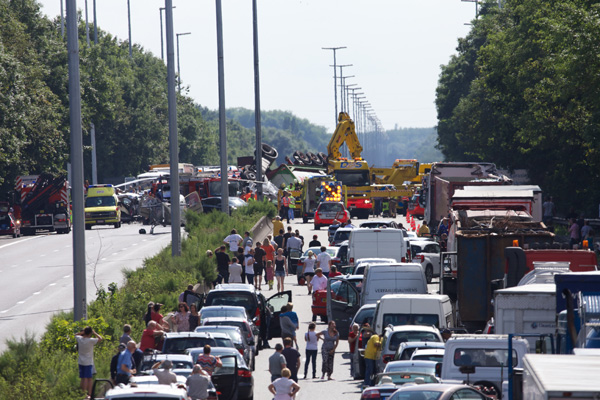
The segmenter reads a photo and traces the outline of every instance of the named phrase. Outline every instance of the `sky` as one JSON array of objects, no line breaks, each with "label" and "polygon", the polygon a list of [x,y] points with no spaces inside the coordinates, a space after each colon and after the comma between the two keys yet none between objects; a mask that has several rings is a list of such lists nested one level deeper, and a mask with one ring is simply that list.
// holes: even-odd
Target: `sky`
[{"label": "sky", "polygon": [[[358,87],[385,129],[397,127],[431,127],[437,125],[435,94],[441,65],[445,65],[456,51],[458,37],[465,37],[470,28],[467,24],[475,17],[475,3],[458,0],[258,0],[258,17],[261,109],[289,111],[316,124],[324,126],[331,132],[336,128],[333,69],[333,52],[322,47],[347,47],[337,51],[337,65],[351,65],[342,69],[347,83]],[[174,33],[192,33],[179,38],[182,86],[197,103],[211,109],[218,109],[217,47],[216,36],[216,6],[213,0],[173,0]],[[251,0],[223,0],[222,5],[224,42],[225,102],[227,108],[240,107],[254,109],[254,72]],[[130,0],[132,42],[159,57],[161,53],[160,19],[159,8],[165,6],[165,0]],[[125,41],[128,37],[127,0],[96,0],[98,27]],[[60,0],[39,0],[43,13],[52,18],[60,15]],[[93,0],[88,0],[89,22],[93,21]],[[84,11],[85,0],[77,0],[77,7]],[[342,109],[338,88],[338,110]]]}]

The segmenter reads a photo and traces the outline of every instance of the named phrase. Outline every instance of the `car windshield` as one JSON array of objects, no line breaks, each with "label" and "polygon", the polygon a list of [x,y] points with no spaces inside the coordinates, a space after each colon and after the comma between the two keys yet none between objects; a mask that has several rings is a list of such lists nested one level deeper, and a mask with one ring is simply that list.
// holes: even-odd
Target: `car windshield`
[{"label": "car windshield", "polygon": [[420,365],[420,366],[413,365],[409,365],[408,366],[406,362],[402,362],[397,365],[393,362],[391,362],[386,365],[384,372],[402,372],[421,373],[435,375],[435,364],[431,362],[431,366],[427,365],[427,366]]},{"label": "car windshield", "polygon": [[[434,314],[409,314],[399,313],[389,314],[385,313],[383,317],[383,326],[387,326],[392,325],[392,326],[409,325],[418,325],[429,326],[433,325],[439,328],[439,319],[438,315]],[[424,340],[430,340],[429,338]],[[408,341],[414,341],[413,339]]]},{"label": "car windshield", "polygon": [[[206,321],[204,326],[213,326],[224,325],[237,326],[240,330],[241,331],[245,331],[245,325],[243,322],[239,321],[221,321],[215,320],[217,321]],[[228,346],[222,346],[225,347],[230,347]]]},{"label": "car windshield", "polygon": [[201,337],[183,337],[179,338],[166,338],[164,346],[163,353],[168,354],[185,354],[186,349],[196,347],[204,347],[205,345],[216,346],[216,342],[213,338]]},{"label": "car windshield", "polygon": [[11,221],[9,215],[7,214],[0,214],[0,226],[5,224],[9,226],[10,226]]},{"label": "car windshield", "polygon": [[233,328],[235,327],[223,329],[216,326],[212,325],[210,326],[202,326],[196,328],[196,332],[206,332],[219,333],[223,333],[227,334],[234,343],[238,343],[243,341],[241,334],[238,328]]},{"label": "car windshield", "polygon": [[380,384],[380,381],[383,376],[389,376],[392,380],[394,385],[402,385],[410,382],[414,382],[416,378],[423,378],[425,383],[436,383],[438,382],[434,375],[427,374],[421,373],[409,372],[404,373],[385,375],[380,375],[377,383]]},{"label": "car windshield", "polygon": [[[488,349],[480,348],[478,349],[456,349],[453,358],[455,366],[495,367],[507,366],[508,362],[508,349]],[[513,366],[516,366],[518,361],[516,351],[513,349]]]},{"label": "car windshield", "polygon": [[206,309],[201,309],[200,311],[201,321],[207,318],[216,317],[229,317],[242,318],[246,318],[245,312],[240,313],[240,310],[227,309],[217,308],[210,308]]},{"label": "car windshield", "polygon": [[[234,181],[228,180],[228,186],[229,196],[238,196],[241,192],[241,183],[238,181]],[[209,185],[210,196],[221,196],[221,181],[210,181]]]},{"label": "car windshield", "polygon": [[432,354],[416,354],[410,359],[415,360],[434,361],[438,362],[442,362],[443,358],[443,355],[439,354],[440,355]]},{"label": "car windshield", "polygon": [[[190,361],[178,360],[179,361],[171,360],[173,365],[171,369],[192,369],[194,365],[194,363]],[[146,371],[151,369],[152,367],[158,360],[147,357],[148,359],[145,358],[142,364],[141,371]]]},{"label": "car windshield", "polygon": [[385,228],[390,227],[390,223],[384,222],[367,222],[360,224],[360,228],[367,228],[372,229],[381,228]]},{"label": "car windshield", "polygon": [[341,212],[343,211],[343,207],[341,204],[337,203],[321,203],[320,207],[319,208],[319,212]]},{"label": "car windshield", "polygon": [[91,207],[105,207],[116,206],[116,203],[114,197],[110,196],[98,196],[96,197],[87,197],[85,201],[85,206],[86,208]]},{"label": "car windshield", "polygon": [[240,207],[241,206],[245,206],[246,204],[246,202],[245,202],[239,198],[235,197],[235,198],[230,197],[229,200],[229,204],[232,206]]},{"label": "car windshield", "polygon": [[[308,248],[304,253],[302,257],[302,258],[306,258],[308,257],[308,253],[309,251],[313,251],[315,257],[321,252],[320,248]],[[336,247],[330,247],[326,248],[326,250],[329,255],[333,257],[335,257],[338,248]]]},{"label": "car windshield", "polygon": [[432,400],[437,400],[444,394],[438,391],[428,390],[420,390],[418,391],[409,391],[395,392],[393,396],[388,399],[391,400],[411,400],[415,399]]},{"label": "car windshield", "polygon": [[209,293],[206,300],[206,305],[217,306],[217,305],[240,306],[245,308],[247,315],[253,315],[256,308],[256,305],[252,298],[253,296],[251,292],[231,291],[214,291],[216,292]]},{"label": "car windshield", "polygon": [[438,342],[439,338],[433,332],[415,331],[402,331],[400,332],[396,332],[391,336],[389,345],[389,349],[394,351],[398,349],[400,343],[407,342],[425,341],[429,341]]}]

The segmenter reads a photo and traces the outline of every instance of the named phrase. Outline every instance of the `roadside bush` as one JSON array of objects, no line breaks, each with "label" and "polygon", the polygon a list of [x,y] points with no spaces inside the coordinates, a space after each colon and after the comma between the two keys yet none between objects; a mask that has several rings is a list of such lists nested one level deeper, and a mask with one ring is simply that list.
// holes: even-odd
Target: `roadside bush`
[{"label": "roadside bush", "polygon": [[97,377],[104,378],[109,377],[110,360],[116,352],[123,325],[130,323],[134,340],[139,341],[144,327],[143,317],[149,301],[164,303],[163,315],[176,310],[179,294],[191,283],[212,282],[216,277],[216,259],[206,257],[206,250],[216,250],[233,228],[240,232],[249,231],[261,216],[275,216],[276,208],[268,202],[251,202],[249,206],[235,212],[230,216],[217,212],[205,214],[186,213],[186,230],[188,237],[183,240],[181,257],[172,257],[170,246],[164,249],[154,257],[144,260],[144,266],[134,271],[124,268],[125,284],[119,288],[114,282],[106,288],[100,287],[97,292],[97,299],[88,305],[88,320],[74,322],[72,312],[54,315],[39,343],[30,333],[21,339],[6,342],[8,349],[0,355],[0,399],[20,398],[25,399],[43,398],[47,400],[72,400],[86,397],[79,387],[75,333],[89,325],[105,339],[94,348],[94,355]]}]

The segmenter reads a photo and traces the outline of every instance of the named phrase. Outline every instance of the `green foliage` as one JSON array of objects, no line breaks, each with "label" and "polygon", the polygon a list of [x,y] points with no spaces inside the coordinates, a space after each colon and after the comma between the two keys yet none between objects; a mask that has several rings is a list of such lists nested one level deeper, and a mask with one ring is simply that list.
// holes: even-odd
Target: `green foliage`
[{"label": "green foliage", "polygon": [[459,43],[458,53],[442,71],[437,92],[439,146],[448,160],[486,160],[509,169],[526,168],[532,181],[553,196],[559,208],[567,209],[570,205],[595,216],[600,198],[600,140],[600,79],[596,72],[600,67],[600,45],[596,39],[600,33],[600,6],[595,2],[575,0],[558,1],[532,0],[511,0],[500,11],[493,0],[486,2],[482,16],[476,21],[470,34]]},{"label": "green foliage", "polygon": [[[101,336],[109,342],[112,336],[108,331],[108,326],[103,317],[91,318],[87,320],[76,321],[72,321],[72,315],[62,314],[56,314],[52,319],[41,341],[41,346],[43,350],[50,351],[59,351],[76,354],[76,346],[75,333],[81,332],[88,325]],[[103,342],[98,345],[102,346]]]},{"label": "green foliage", "polygon": [[242,207],[238,209],[234,212],[234,215],[247,215],[245,216],[253,215],[257,215],[266,216],[270,218],[274,218],[277,214],[277,207],[272,203],[265,199],[261,202],[259,201],[249,201],[247,207]]}]

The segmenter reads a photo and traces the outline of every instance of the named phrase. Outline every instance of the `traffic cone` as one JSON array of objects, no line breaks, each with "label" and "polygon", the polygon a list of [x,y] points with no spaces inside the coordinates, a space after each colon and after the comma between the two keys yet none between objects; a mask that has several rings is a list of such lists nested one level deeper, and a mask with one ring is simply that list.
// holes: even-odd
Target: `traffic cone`
[{"label": "traffic cone", "polygon": [[420,223],[417,227],[417,231],[419,231],[421,226]]}]

